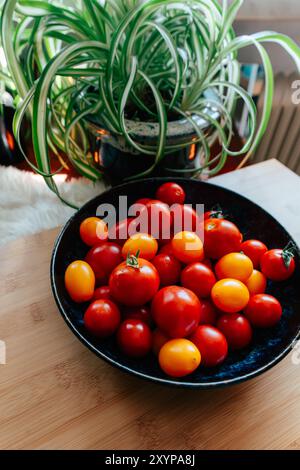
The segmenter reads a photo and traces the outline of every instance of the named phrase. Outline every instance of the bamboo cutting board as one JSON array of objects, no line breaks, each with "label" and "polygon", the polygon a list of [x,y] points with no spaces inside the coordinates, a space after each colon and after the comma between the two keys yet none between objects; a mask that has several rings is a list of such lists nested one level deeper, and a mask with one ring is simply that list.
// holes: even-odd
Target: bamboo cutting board
[{"label": "bamboo cutting board", "polygon": [[[50,291],[49,264],[53,243],[59,230],[55,229],[19,240],[1,248],[0,269],[0,339],[6,342],[6,365],[0,365],[0,449],[250,449],[300,449],[300,364],[295,351],[274,368],[256,379],[227,389],[204,391],[170,389],[134,378],[110,366],[95,356],[78,341],[67,327],[58,312]],[[238,188],[245,195],[260,203],[280,220],[300,243],[299,223],[300,181],[297,176],[274,160],[214,178],[215,183],[234,189]]]}]

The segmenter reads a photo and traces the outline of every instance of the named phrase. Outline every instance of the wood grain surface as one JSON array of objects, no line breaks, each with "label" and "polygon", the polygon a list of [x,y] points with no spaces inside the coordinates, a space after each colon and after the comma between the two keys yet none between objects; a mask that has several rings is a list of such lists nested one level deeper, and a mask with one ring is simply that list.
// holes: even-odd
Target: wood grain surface
[{"label": "wood grain surface", "polygon": [[[52,230],[19,240],[1,248],[0,269],[0,339],[6,342],[7,363],[0,366],[0,449],[244,449],[300,449],[300,365],[296,365],[292,353],[273,369],[250,381],[230,388],[207,391],[171,389],[143,381],[125,374],[100,360],[77,340],[60,317],[50,290],[49,263],[54,240],[59,230]],[[218,184],[233,188],[259,202],[282,221],[300,243],[299,220],[300,179],[274,160],[213,179]]]}]

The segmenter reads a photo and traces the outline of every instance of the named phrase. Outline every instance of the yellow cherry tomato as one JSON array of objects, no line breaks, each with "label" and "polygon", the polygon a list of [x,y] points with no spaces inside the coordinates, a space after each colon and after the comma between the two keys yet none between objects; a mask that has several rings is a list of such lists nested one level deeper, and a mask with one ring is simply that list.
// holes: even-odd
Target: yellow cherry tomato
[{"label": "yellow cherry tomato", "polygon": [[217,263],[215,267],[215,272],[218,278],[218,279],[231,278],[239,280],[243,282],[247,281],[251,275],[253,271],[253,264],[250,258],[242,253],[235,252],[226,255],[221,258]]},{"label": "yellow cherry tomato", "polygon": [[264,274],[257,270],[253,270],[253,273],[245,283],[245,284],[249,291],[250,295],[262,294],[265,293],[267,282],[266,276]]},{"label": "yellow cherry tomato", "polygon": [[139,250],[139,257],[148,260],[150,260],[155,257],[158,249],[158,244],[155,238],[149,234],[143,233],[136,233],[127,240],[123,246],[122,250],[122,254],[125,260],[128,254],[135,255]]},{"label": "yellow cherry tomato", "polygon": [[184,339],[174,339],[166,342],[161,348],[159,354],[159,364],[163,371],[168,375],[172,377],[182,377],[190,374],[197,369],[201,361],[201,355],[198,349],[190,340]]},{"label": "yellow cherry tomato", "polygon": [[65,286],[71,298],[76,302],[84,302],[89,300],[93,297],[95,285],[95,276],[93,271],[89,264],[84,261],[78,260],[71,263],[67,268],[65,275]]},{"label": "yellow cherry tomato", "polygon": [[245,308],[249,301],[250,295],[248,290],[246,286],[241,281],[234,279],[227,278],[218,281],[213,287],[211,292],[211,296],[213,301],[217,308],[225,312],[230,313],[235,313],[240,311]]},{"label": "yellow cherry tomato", "polygon": [[83,242],[89,246],[93,246],[98,243],[105,241],[108,237],[108,230],[107,226],[104,221],[97,217],[91,217],[84,219],[80,226],[80,236]]},{"label": "yellow cherry tomato", "polygon": [[192,263],[198,261],[203,261],[204,257],[203,243],[196,233],[188,231],[183,231],[176,234],[172,240],[171,245],[174,256],[180,261],[186,264]]}]

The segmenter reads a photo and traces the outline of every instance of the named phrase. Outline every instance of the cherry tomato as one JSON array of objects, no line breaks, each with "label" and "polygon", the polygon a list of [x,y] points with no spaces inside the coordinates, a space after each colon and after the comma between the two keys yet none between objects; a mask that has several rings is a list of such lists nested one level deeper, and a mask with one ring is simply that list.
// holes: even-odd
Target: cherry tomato
[{"label": "cherry tomato", "polygon": [[140,215],[134,220],[135,230],[138,232],[149,233],[155,238],[161,240],[161,239],[168,240],[170,239],[170,237],[172,226],[172,218],[171,213],[168,206],[163,202],[151,199],[148,203],[145,204],[144,208],[140,211]]},{"label": "cherry tomato", "polygon": [[195,371],[201,362],[201,356],[199,351],[195,345],[190,341],[186,339],[174,339],[165,343],[160,350],[159,355],[159,364],[163,371],[168,375],[172,377],[183,377]]},{"label": "cherry tomato", "polygon": [[168,182],[161,185],[156,192],[156,198],[161,201],[171,206],[174,204],[183,204],[185,200],[186,195],[183,189],[180,185],[170,182]]},{"label": "cherry tomato", "polygon": [[201,223],[201,219],[200,217],[192,206],[186,204],[182,205],[178,204],[172,208],[171,212],[173,215],[173,224],[174,234],[182,231],[186,231],[197,232],[198,236],[201,236],[200,231],[202,227]]},{"label": "cherry tomato", "polygon": [[224,334],[227,340],[229,347],[233,350],[238,350],[244,348],[249,345],[252,339],[252,328],[249,322],[246,317],[237,313],[229,314],[231,315],[226,314],[222,315],[218,320],[217,324],[217,328]]},{"label": "cherry tomato", "polygon": [[109,230],[109,239],[114,242],[120,245],[121,246],[123,246],[125,242],[129,237],[129,228],[134,220],[134,218],[127,218],[123,220],[112,226]]},{"label": "cherry tomato", "polygon": [[268,249],[265,244],[258,240],[252,239],[251,240],[247,240],[242,243],[241,245],[241,249],[244,254],[250,258],[253,264],[253,266],[256,270],[260,265],[260,260],[262,256]]},{"label": "cherry tomato", "polygon": [[153,265],[155,266],[158,272],[160,280],[160,286],[164,286],[176,284],[180,281],[181,268],[181,264],[174,256],[162,253],[154,257],[152,261]]},{"label": "cherry tomato", "polygon": [[247,287],[239,280],[229,278],[220,280],[214,285],[211,292],[211,296],[213,301],[217,308],[225,312],[230,313],[235,313],[245,308],[249,301],[250,296]]},{"label": "cherry tomato", "polygon": [[217,320],[217,316],[218,316],[216,308],[212,303],[210,300],[205,299],[201,299],[201,312],[199,324],[215,325]]},{"label": "cherry tomato", "polygon": [[125,307],[122,312],[123,319],[136,319],[142,321],[150,326],[151,326],[152,320],[151,314],[150,307],[146,306],[143,306],[139,307]]},{"label": "cherry tomato", "polygon": [[123,258],[127,258],[128,254],[136,255],[137,252],[139,252],[139,257],[145,259],[150,260],[155,257],[158,249],[158,244],[155,238],[148,234],[144,233],[137,233],[132,236],[127,240],[123,246],[122,251]]},{"label": "cherry tomato", "polygon": [[265,276],[269,279],[273,281],[283,281],[289,279],[295,271],[295,262],[293,254],[286,250],[278,249],[273,249],[264,253],[261,258],[261,270]]},{"label": "cherry tomato", "polygon": [[145,323],[137,319],[127,319],[121,323],[117,333],[117,339],[118,345],[122,352],[128,356],[133,357],[142,357],[148,354],[151,349],[152,345],[152,335],[149,326]]},{"label": "cherry tomato", "polygon": [[142,198],[138,199],[135,203],[136,204],[140,204],[145,205],[153,199],[150,198]]},{"label": "cherry tomato", "polygon": [[247,256],[242,253],[231,253],[222,257],[217,263],[215,267],[215,272],[218,278],[218,279],[231,278],[239,280],[243,282],[247,281],[251,275],[253,271],[253,265],[251,260]]},{"label": "cherry tomato", "polygon": [[205,265],[212,270],[213,268],[212,261],[211,263],[210,259],[206,258],[200,262]]},{"label": "cherry tomato", "polygon": [[241,250],[242,235],[239,230],[234,224],[227,220],[223,219],[208,219],[204,221],[204,247],[205,255],[210,258],[214,259],[218,259],[225,255],[229,253],[242,251]]},{"label": "cherry tomato", "polygon": [[204,258],[203,244],[197,234],[193,232],[184,231],[176,234],[172,240],[172,248],[174,256],[180,261],[186,264],[192,263],[198,261],[202,261]]},{"label": "cherry tomato", "polygon": [[189,265],[182,271],[181,276],[181,284],[195,293],[198,297],[203,298],[209,297],[212,287],[216,283],[216,279],[214,274],[212,270],[203,263],[198,262]]},{"label": "cherry tomato", "polygon": [[151,312],[154,320],[158,327],[167,335],[171,338],[180,338],[188,336],[194,331],[199,323],[201,312],[201,303],[195,294],[191,291],[182,287],[176,286],[170,286],[160,289],[153,299],[151,307]]},{"label": "cherry tomato", "polygon": [[98,337],[104,338],[112,335],[117,329],[120,323],[120,313],[119,309],[116,304],[111,301],[107,299],[100,299],[91,303],[84,315],[84,324],[87,330],[92,334]]},{"label": "cherry tomato", "polygon": [[97,288],[96,288],[94,292],[92,300],[98,300],[103,299],[112,300],[112,298],[110,294],[110,291],[109,286],[101,286]]},{"label": "cherry tomato", "polygon": [[112,297],[118,302],[127,306],[142,306],[152,299],[158,290],[159,286],[159,276],[155,267],[148,261],[141,258],[137,260],[135,257],[131,257],[131,261],[125,261],[115,268],[111,274],[109,280],[109,285]]},{"label": "cherry tomato", "polygon": [[84,220],[81,224],[79,229],[81,238],[84,243],[90,246],[93,246],[100,243],[104,241],[108,238],[108,230],[107,226],[104,221],[97,217],[89,217]]},{"label": "cherry tomato", "polygon": [[159,250],[158,254],[167,254],[173,256],[172,246],[171,242],[167,242],[169,243],[163,245]]},{"label": "cherry tomato", "polygon": [[224,219],[224,217],[221,209],[219,210],[215,209],[217,210],[213,210],[207,211],[204,213],[204,220],[211,219],[211,218]]},{"label": "cherry tomato", "polygon": [[214,327],[207,325],[200,325],[189,339],[194,343],[199,350],[201,355],[201,364],[205,367],[213,367],[219,365],[224,361],[227,356],[228,352],[228,346],[227,341],[223,333]]},{"label": "cherry tomato", "polygon": [[277,299],[270,295],[264,294],[258,294],[251,297],[249,303],[244,312],[251,324],[255,327],[261,328],[265,328],[272,327],[280,321],[282,314],[282,309],[281,305]]},{"label": "cherry tomato", "polygon": [[264,274],[257,270],[253,270],[253,272],[249,278],[245,283],[245,284],[249,291],[250,295],[260,294],[265,292],[266,288],[267,282],[266,278]]},{"label": "cherry tomato", "polygon": [[152,336],[152,351],[157,357],[161,348],[166,342],[170,340],[169,336],[168,338],[162,331],[161,332],[158,328],[154,330]]},{"label": "cherry tomato", "polygon": [[84,261],[78,260],[71,263],[67,268],[65,274],[65,286],[71,298],[76,302],[84,302],[89,300],[93,297],[95,285],[95,276],[93,271],[89,264]]},{"label": "cherry tomato", "polygon": [[96,245],[90,249],[86,256],[85,261],[90,265],[94,272],[96,278],[97,284],[101,284],[106,285],[108,281],[109,276],[113,269],[123,261],[121,250],[120,246],[112,242],[106,242],[99,245]]}]

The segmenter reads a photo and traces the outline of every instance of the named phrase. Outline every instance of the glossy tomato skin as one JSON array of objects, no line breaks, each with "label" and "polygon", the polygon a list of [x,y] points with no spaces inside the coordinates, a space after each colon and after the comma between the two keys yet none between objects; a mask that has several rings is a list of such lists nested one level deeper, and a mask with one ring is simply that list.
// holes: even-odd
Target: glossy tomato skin
[{"label": "glossy tomato skin", "polygon": [[159,329],[164,333],[171,338],[181,338],[189,336],[197,327],[199,323],[201,314],[201,304],[197,296],[191,291],[182,287],[176,286],[169,286],[160,289],[153,299],[151,307],[152,316]]},{"label": "glossy tomato skin", "polygon": [[65,286],[72,300],[79,303],[88,301],[92,299],[94,293],[95,283],[95,276],[93,271],[89,264],[82,260],[78,260],[71,263],[67,268],[65,274]]},{"label": "glossy tomato skin", "polygon": [[175,183],[169,182],[168,182],[161,185],[156,192],[156,198],[161,201],[169,205],[170,206],[174,204],[184,204],[185,198],[186,197],[185,192],[181,186]]},{"label": "glossy tomato skin", "polygon": [[225,219],[218,219],[214,218],[212,219],[208,219],[204,221],[204,249],[206,257],[214,259],[218,259],[229,253],[241,251],[242,235],[236,225]]},{"label": "glossy tomato skin", "polygon": [[178,283],[180,279],[181,269],[181,264],[174,256],[162,253],[160,253],[153,258],[152,263],[156,268],[158,272],[160,280],[160,285],[162,286],[173,285]]},{"label": "glossy tomato skin", "polygon": [[92,300],[98,300],[102,299],[113,300],[110,294],[110,291],[109,286],[105,285],[107,286],[101,286],[96,288],[94,292]]},{"label": "glossy tomato skin", "polygon": [[218,279],[231,278],[239,280],[243,282],[247,281],[253,272],[253,264],[250,258],[245,255],[245,254],[237,252],[233,252],[223,256],[221,259],[219,259],[215,267],[215,271]]},{"label": "glossy tomato skin", "polygon": [[[168,205],[162,202],[157,200],[152,199],[146,203],[140,212],[140,216],[135,219],[134,223],[136,228],[134,229],[138,232],[147,233],[151,235],[158,240],[170,240],[171,235],[172,231],[172,216],[170,211]],[[143,225],[145,222],[146,226]]]},{"label": "glossy tomato skin", "polygon": [[159,352],[159,364],[163,371],[168,375],[172,377],[183,377],[195,371],[201,362],[201,356],[197,347],[189,340],[181,338],[182,339],[174,339],[167,342],[162,346]]},{"label": "glossy tomato skin", "polygon": [[118,302],[126,306],[133,307],[143,306],[152,299],[157,292],[159,287],[159,276],[157,270],[149,261],[139,258],[138,261],[139,266],[138,268],[127,265],[126,261],[125,261],[115,268],[111,274],[109,280],[109,286],[112,297]]},{"label": "glossy tomato skin", "polygon": [[249,278],[245,283],[245,284],[249,291],[250,295],[252,295],[261,294],[265,292],[267,284],[267,280],[264,274],[259,271],[254,269],[252,274]]},{"label": "glossy tomato skin", "polygon": [[273,281],[283,281],[289,279],[293,274],[295,270],[295,261],[293,257],[290,260],[289,268],[285,265],[283,255],[284,251],[280,249],[273,249],[264,253],[261,258],[261,270],[265,276],[269,279]]},{"label": "glossy tomato skin", "polygon": [[253,326],[259,328],[265,328],[272,327],[277,324],[280,320],[282,315],[282,309],[281,305],[278,300],[274,297],[270,295],[264,294],[258,294],[251,297],[249,303],[244,311],[245,315]]},{"label": "glossy tomato skin", "polygon": [[150,352],[152,345],[152,334],[149,326],[145,323],[137,319],[127,319],[121,323],[117,333],[117,339],[118,345],[122,352],[126,355],[130,357],[142,357],[146,355]]},{"label": "glossy tomato skin", "polygon": [[79,232],[80,232],[80,236],[83,242],[89,246],[93,246],[100,243],[105,241],[108,237],[108,229],[106,223],[97,217],[90,217],[85,219],[81,222]]},{"label": "glossy tomato skin", "polygon": [[233,350],[237,350],[242,349],[248,346],[251,342],[253,333],[251,325],[247,318],[240,314],[236,313],[234,314],[225,314],[220,317],[217,322],[217,327],[225,336],[227,340],[229,347]]},{"label": "glossy tomato skin", "polygon": [[87,330],[92,334],[98,337],[103,338],[111,336],[117,329],[120,323],[121,318],[119,309],[116,304],[111,301],[107,299],[100,299],[91,303],[84,315],[84,324]]},{"label": "glossy tomato skin", "polygon": [[99,245],[96,245],[90,249],[86,256],[85,261],[90,265],[93,270],[95,274],[96,280],[98,285],[106,285],[108,282],[109,276],[113,269],[123,261],[121,249],[119,245],[115,243],[110,242],[106,242]]},{"label": "glossy tomato skin", "polygon": [[198,262],[191,264],[184,268],[181,274],[181,282],[182,286],[187,288],[194,292],[199,298],[205,298],[210,296],[211,290],[213,286],[216,282],[216,278],[212,270],[203,263]]},{"label": "glossy tomato skin", "polygon": [[258,240],[252,239],[244,241],[241,245],[241,250],[244,254],[250,258],[252,262],[255,269],[259,268],[262,255],[268,250],[267,246],[262,242]]},{"label": "glossy tomato skin", "polygon": [[122,316],[124,320],[127,319],[136,319],[141,321],[145,323],[149,326],[151,326],[152,322],[152,318],[150,308],[149,306],[142,306],[140,307],[124,307],[122,310]]},{"label": "glossy tomato skin", "polygon": [[125,260],[129,254],[137,255],[135,254],[139,251],[139,256],[144,259],[150,260],[155,257],[158,249],[158,244],[155,238],[148,234],[144,233],[136,233],[127,240],[123,246],[122,251],[122,255]]},{"label": "glossy tomato skin", "polygon": [[201,355],[201,364],[205,367],[214,367],[221,364],[227,356],[228,352],[228,346],[227,341],[223,333],[216,328],[212,326],[206,325],[200,325],[189,339],[194,343],[199,350]]},{"label": "glossy tomato skin", "polygon": [[126,241],[129,237],[129,228],[133,222],[135,218],[127,218],[123,220],[112,226],[109,230],[109,240],[120,245],[121,246],[123,246]]},{"label": "glossy tomato skin", "polygon": [[153,331],[152,336],[152,350],[155,355],[158,356],[160,350],[165,343],[170,340],[170,338],[157,328]]},{"label": "glossy tomato skin", "polygon": [[187,264],[203,260],[204,258],[203,244],[201,240],[196,233],[187,231],[183,231],[176,234],[173,238],[171,244],[174,256],[181,262]]},{"label": "glossy tomato skin", "polygon": [[213,286],[211,293],[211,297],[216,307],[222,311],[229,313],[235,313],[240,311],[244,309],[248,303],[250,296],[249,292],[247,288],[241,281],[234,279],[229,278],[220,280]]},{"label": "glossy tomato skin", "polygon": [[185,205],[178,204],[173,207],[171,211],[173,218],[173,228],[175,234],[182,231],[189,231],[196,232],[199,237],[201,234],[200,232],[202,227],[201,223],[202,219],[200,215],[198,215],[195,209],[191,205],[183,204]]},{"label": "glossy tomato skin", "polygon": [[215,326],[217,322],[218,313],[217,310],[211,301],[212,300],[206,299],[201,299],[201,312],[199,324],[200,325],[204,324],[209,325]]}]

